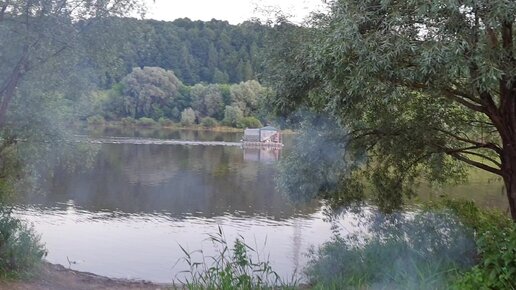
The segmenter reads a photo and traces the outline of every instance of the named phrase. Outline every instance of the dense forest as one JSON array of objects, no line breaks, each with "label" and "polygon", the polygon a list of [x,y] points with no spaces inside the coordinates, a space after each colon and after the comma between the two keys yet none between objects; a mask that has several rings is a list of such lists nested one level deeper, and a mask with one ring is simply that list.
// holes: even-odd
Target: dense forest
[{"label": "dense forest", "polygon": [[256,81],[263,70],[263,57],[268,27],[255,22],[247,22],[237,25],[232,25],[225,21],[213,20],[207,22],[190,20],[186,18],[169,22],[128,18],[110,17],[86,27],[78,39],[85,51],[80,68],[96,86],[94,93],[79,98],[75,103],[79,118],[84,120],[89,118],[90,122],[99,124],[106,120],[124,120],[126,124],[132,124],[138,119],[147,118],[163,122],[181,122],[185,125],[201,123],[211,126],[222,121],[224,125],[236,127],[259,126],[265,120],[266,116],[261,109],[267,90]]},{"label": "dense forest", "polygon": [[255,79],[262,71],[262,58],[265,42],[266,26],[252,22],[247,22],[237,25],[231,25],[226,21],[212,20],[208,22],[198,21],[192,21],[188,18],[180,19],[170,22],[112,17],[95,23],[84,29],[84,33],[80,36],[84,47],[101,50],[110,54],[108,70],[104,71],[99,64],[95,62],[95,69],[103,71],[98,82],[105,88],[117,83],[135,67],[159,67],[169,70],[173,70],[179,79],[187,85],[192,85],[200,82],[213,83],[235,83]]}]

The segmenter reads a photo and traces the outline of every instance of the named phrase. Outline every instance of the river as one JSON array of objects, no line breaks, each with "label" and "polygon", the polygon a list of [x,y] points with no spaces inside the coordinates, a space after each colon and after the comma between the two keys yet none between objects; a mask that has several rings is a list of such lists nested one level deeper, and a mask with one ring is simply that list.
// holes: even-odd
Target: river
[{"label": "river", "polygon": [[[15,211],[16,215],[31,223],[40,235],[48,251],[47,260],[73,269],[116,278],[142,279],[166,284],[182,277],[181,272],[188,269],[180,245],[189,251],[202,250],[206,256],[215,255],[215,250],[207,235],[217,233],[219,226],[230,243],[240,235],[246,239],[246,243],[257,249],[263,259],[269,259],[272,266],[283,278],[288,279],[295,273],[299,275],[308,259],[306,253],[310,247],[320,245],[331,237],[333,230],[350,231],[355,228],[353,216],[347,215],[332,223],[326,221],[322,203],[315,201],[305,204],[293,204],[275,189],[276,162],[285,153],[279,150],[257,149],[244,150],[234,146],[195,146],[172,144],[142,144],[99,144],[95,161],[87,168],[73,172],[58,169],[43,188],[46,194],[29,193],[19,198]],[[146,138],[197,141],[239,142],[241,133],[228,133],[179,130],[127,130],[107,129],[89,133],[92,137],[128,137],[142,140]],[[486,203],[503,203],[503,198],[498,198],[499,183],[485,181],[482,185],[490,191]],[[292,143],[291,137],[286,136],[284,151],[288,151]],[[474,183],[459,192],[479,188]]]}]

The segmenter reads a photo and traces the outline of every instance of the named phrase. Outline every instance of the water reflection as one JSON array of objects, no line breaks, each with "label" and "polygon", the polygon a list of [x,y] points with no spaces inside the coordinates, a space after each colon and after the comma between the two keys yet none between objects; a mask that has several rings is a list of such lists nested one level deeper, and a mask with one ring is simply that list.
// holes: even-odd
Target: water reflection
[{"label": "water reflection", "polygon": [[282,149],[278,148],[274,148],[260,147],[258,148],[244,148],[243,151],[244,157],[244,161],[257,161],[267,163],[272,163],[279,160],[280,158]]},{"label": "water reflection", "polygon": [[[209,256],[211,245],[206,240],[207,234],[216,232],[219,225],[223,227],[229,242],[241,234],[253,245],[255,240],[260,252],[269,257],[275,270],[284,277],[289,277],[307,263],[305,254],[310,246],[323,244],[331,236],[335,225],[325,222],[321,204],[315,201],[305,204],[292,204],[276,190],[274,182],[276,175],[276,162],[283,152],[263,148],[243,151],[240,147],[210,146],[103,144],[92,167],[75,172],[69,172],[58,167],[41,186],[46,195],[29,193],[19,197],[15,213],[20,217],[33,223],[49,250],[47,260],[67,266],[69,260],[78,262],[72,268],[112,277],[142,279],[158,282],[171,282],[180,271],[185,270],[186,264],[173,265],[183,256],[178,243],[190,250],[203,249]],[[191,131],[120,131],[111,129],[94,133],[98,136],[117,136],[235,142],[241,138],[241,134]],[[337,221],[339,229],[348,232],[358,227],[351,215]],[[286,151],[291,141],[285,136]]]},{"label": "water reflection", "polygon": [[[191,250],[202,249],[209,253],[210,244],[204,241],[209,233],[216,233],[218,225],[223,226],[229,241],[241,235],[252,242],[257,241],[262,245],[267,240],[262,252],[270,255],[274,268],[285,276],[289,276],[306,261],[303,255],[311,244],[321,244],[331,233],[331,226],[323,221],[320,202],[297,205],[290,204],[275,188],[276,161],[281,157],[278,150],[243,149],[238,147],[161,145],[102,144],[93,167],[76,172],[69,172],[58,167],[41,186],[45,194],[28,193],[18,198],[16,214],[26,220],[32,222],[46,244],[49,252],[47,260],[68,266],[68,259],[77,262],[72,268],[112,277],[146,279],[158,282],[171,282],[177,273],[185,269],[184,265],[173,266],[182,256],[178,243]],[[242,136],[232,133],[226,134],[179,131],[146,136],[135,131],[136,136],[128,137],[165,138],[208,141],[216,140],[230,142]],[[103,132],[97,136],[123,135],[124,132]]]},{"label": "water reflection", "polygon": [[26,204],[39,204],[53,207],[62,205],[71,199],[82,208],[92,211],[119,211],[131,213],[142,212],[146,213],[163,212],[178,217],[193,215],[205,217],[219,216],[228,213],[237,213],[244,216],[266,216],[275,219],[288,218],[295,214],[311,214],[317,211],[318,203],[313,203],[295,207],[276,191],[274,182],[275,174],[275,165],[271,162],[280,155],[269,155],[260,162],[247,162],[243,156],[242,149],[237,147],[211,146],[183,146],[112,144],[103,144],[94,167],[85,171],[72,173],[58,169],[42,187],[49,195],[28,194],[24,196],[22,202]]},{"label": "water reflection", "polygon": [[[56,208],[47,208],[36,206],[25,206],[17,208],[15,212],[18,216],[33,223],[37,231],[41,233],[49,252],[47,259],[51,262],[68,266],[68,260],[78,262],[70,266],[75,269],[118,278],[143,279],[159,282],[170,282],[181,276],[181,272],[189,267],[183,262],[176,263],[183,257],[179,244],[189,251],[203,250],[207,256],[215,254],[212,245],[207,239],[207,234],[217,232],[217,227],[221,225],[229,242],[242,235],[249,244],[259,251],[262,259],[269,257],[273,267],[283,278],[290,278],[292,274],[301,269],[307,261],[305,254],[311,245],[320,245],[330,237],[333,229],[331,225],[323,220],[323,215],[321,210],[309,215],[300,215],[281,220],[276,220],[265,217],[243,217],[233,214],[207,218],[192,215],[180,219],[163,213],[156,214],[112,212],[90,212],[70,203],[64,207]],[[352,223],[340,226],[353,227]]]}]

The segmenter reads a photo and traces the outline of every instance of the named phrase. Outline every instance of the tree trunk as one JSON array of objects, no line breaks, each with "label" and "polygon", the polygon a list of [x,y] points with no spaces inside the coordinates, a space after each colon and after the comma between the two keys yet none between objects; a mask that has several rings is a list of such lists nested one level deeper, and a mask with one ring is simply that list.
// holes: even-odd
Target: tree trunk
[{"label": "tree trunk", "polygon": [[25,72],[28,61],[29,55],[29,46],[25,45],[22,55],[17,64],[3,86],[0,89],[0,129],[4,126],[6,119],[8,108],[15,94],[18,85],[21,79]]},{"label": "tree trunk", "polygon": [[509,203],[509,208],[513,221],[516,222],[516,174],[513,173],[509,176],[505,176],[503,177],[505,185],[506,192]]},{"label": "tree trunk", "polygon": [[516,144],[512,142],[508,144],[504,144],[502,160],[502,176],[504,181],[506,193],[508,200],[509,208],[511,216],[514,222],[516,222]]}]

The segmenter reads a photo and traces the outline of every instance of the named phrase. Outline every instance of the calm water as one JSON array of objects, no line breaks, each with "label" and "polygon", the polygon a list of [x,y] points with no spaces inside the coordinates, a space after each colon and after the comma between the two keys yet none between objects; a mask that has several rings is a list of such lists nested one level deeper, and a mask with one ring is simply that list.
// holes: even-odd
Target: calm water
[{"label": "calm water", "polygon": [[[44,187],[48,194],[29,194],[21,198],[15,214],[32,223],[48,249],[47,260],[75,269],[112,277],[150,280],[156,282],[172,282],[186,266],[179,245],[191,251],[201,249],[209,256],[214,250],[206,235],[216,233],[221,226],[229,242],[241,234],[250,245],[256,247],[264,257],[268,256],[274,269],[284,277],[288,277],[297,270],[301,270],[307,259],[305,255],[310,246],[321,244],[331,236],[333,225],[325,221],[320,203],[293,205],[276,191],[274,181],[276,162],[283,152],[266,150],[243,150],[239,147],[162,145],[105,144],[100,146],[95,162],[90,168],[72,173],[58,170]],[[121,136],[125,137],[234,142],[240,140],[242,134],[186,131],[122,131],[113,129],[93,132],[92,136]],[[335,224],[342,230],[354,230],[354,219],[348,215]],[[489,184],[485,186],[493,191],[494,200],[498,199],[498,185]],[[288,136],[286,142],[288,151],[290,141]]]},{"label": "calm water", "polygon": [[[47,260],[79,270],[112,277],[142,279],[158,282],[171,282],[187,265],[178,261],[184,256],[178,244],[191,251],[201,249],[208,255],[213,254],[213,247],[207,239],[208,235],[216,233],[220,225],[230,242],[239,235],[246,238],[247,243],[258,248],[264,258],[269,255],[274,268],[284,276],[289,276],[306,263],[305,254],[310,245],[322,244],[331,234],[331,225],[324,221],[319,202],[293,206],[275,190],[274,179],[276,161],[282,154],[278,151],[252,149],[243,151],[240,147],[208,146],[102,144],[93,167],[74,173],[57,170],[56,175],[45,185],[48,195],[34,194],[23,197],[16,211],[17,215],[31,222],[44,241],[48,250]],[[239,141],[241,133],[218,133],[187,131],[128,131],[108,130],[104,132],[94,132],[93,136],[126,136],[138,138],[162,138],[209,141]]]}]

